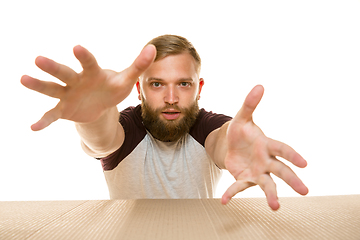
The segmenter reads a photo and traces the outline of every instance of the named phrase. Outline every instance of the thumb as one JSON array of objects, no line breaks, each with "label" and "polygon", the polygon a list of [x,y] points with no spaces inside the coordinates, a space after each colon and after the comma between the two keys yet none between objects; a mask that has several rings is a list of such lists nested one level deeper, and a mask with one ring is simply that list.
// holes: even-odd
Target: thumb
[{"label": "thumb", "polygon": [[262,96],[263,96],[264,90],[263,86],[259,85],[256,85],[250,92],[247,96],[243,104],[243,105],[239,111],[236,115],[234,119],[236,121],[249,121],[252,119],[252,115],[257,106],[261,100]]},{"label": "thumb", "polygon": [[156,56],[156,49],[154,45],[150,44],[146,46],[145,46],[139,55],[135,60],[130,67],[125,70],[127,78],[130,79],[134,80],[138,78],[152,63],[154,60]]}]

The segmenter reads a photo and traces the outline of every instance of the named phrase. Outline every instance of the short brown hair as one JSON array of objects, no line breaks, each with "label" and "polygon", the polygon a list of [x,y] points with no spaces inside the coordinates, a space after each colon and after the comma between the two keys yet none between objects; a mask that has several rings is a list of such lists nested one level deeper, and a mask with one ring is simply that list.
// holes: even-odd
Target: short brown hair
[{"label": "short brown hair", "polygon": [[147,45],[152,44],[156,47],[157,53],[155,60],[155,61],[160,60],[168,56],[173,55],[181,54],[182,53],[187,52],[195,59],[197,73],[200,73],[201,65],[201,59],[199,55],[194,47],[191,42],[190,42],[185,38],[180,36],[174,35],[162,35],[151,40]]}]

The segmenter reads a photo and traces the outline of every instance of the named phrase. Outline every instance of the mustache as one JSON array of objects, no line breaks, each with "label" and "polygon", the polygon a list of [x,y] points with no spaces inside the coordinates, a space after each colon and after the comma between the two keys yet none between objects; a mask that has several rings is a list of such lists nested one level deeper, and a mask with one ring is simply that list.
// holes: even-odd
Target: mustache
[{"label": "mustache", "polygon": [[164,107],[160,107],[162,108],[154,109],[156,110],[154,111],[159,113],[164,111],[170,108],[181,112],[185,111],[186,108],[179,107],[177,104],[166,104],[166,106]]}]

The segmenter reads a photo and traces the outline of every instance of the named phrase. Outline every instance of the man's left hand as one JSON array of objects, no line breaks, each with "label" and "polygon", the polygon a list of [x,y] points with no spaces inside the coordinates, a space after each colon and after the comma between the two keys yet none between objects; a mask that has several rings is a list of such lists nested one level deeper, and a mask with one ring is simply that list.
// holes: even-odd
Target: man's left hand
[{"label": "man's left hand", "polygon": [[302,195],[308,194],[308,189],[296,174],[285,164],[276,157],[284,158],[296,166],[302,168],[306,167],[307,163],[296,151],[289,146],[278,141],[266,137],[259,127],[254,124],[252,114],[262,98],[264,92],[264,88],[258,84],[248,95],[242,107],[235,117],[231,121],[227,130],[227,151],[224,162],[226,169],[235,177],[236,182],[229,187],[222,197],[222,203],[227,204],[234,195],[252,186],[257,185],[264,191],[269,205],[271,209],[276,210],[280,207],[277,196],[276,185],[270,174],[271,173],[283,180],[297,192]]}]

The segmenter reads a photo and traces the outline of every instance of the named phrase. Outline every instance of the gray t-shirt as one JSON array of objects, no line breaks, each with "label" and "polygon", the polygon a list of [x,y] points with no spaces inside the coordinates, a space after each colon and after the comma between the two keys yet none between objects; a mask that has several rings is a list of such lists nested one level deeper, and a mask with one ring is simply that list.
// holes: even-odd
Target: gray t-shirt
[{"label": "gray t-shirt", "polygon": [[213,198],[217,183],[221,175],[221,171],[210,158],[207,154],[204,147],[205,140],[209,133],[218,128],[231,119],[230,117],[205,111],[204,108],[200,110],[196,121],[190,132],[175,142],[163,142],[156,139],[150,134],[142,124],[141,109],[140,105],[136,107],[130,107],[121,112],[119,120],[123,127],[125,132],[125,139],[123,145],[116,151],[107,157],[101,159],[102,165],[109,190],[111,199],[141,199],[148,198],[167,199],[172,198],[176,199],[185,198]]}]

